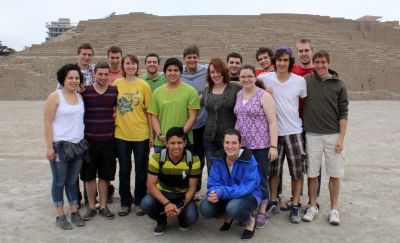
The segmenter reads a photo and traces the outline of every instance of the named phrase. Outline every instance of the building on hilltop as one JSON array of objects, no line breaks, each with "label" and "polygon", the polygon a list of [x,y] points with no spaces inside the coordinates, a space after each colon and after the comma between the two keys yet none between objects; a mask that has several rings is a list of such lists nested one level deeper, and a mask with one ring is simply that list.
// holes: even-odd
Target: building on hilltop
[{"label": "building on hilltop", "polygon": [[58,36],[69,30],[74,28],[74,25],[72,25],[69,18],[59,18],[58,21],[47,22],[46,24],[46,28],[48,29],[47,35],[48,33],[48,37],[46,37],[46,41]]}]

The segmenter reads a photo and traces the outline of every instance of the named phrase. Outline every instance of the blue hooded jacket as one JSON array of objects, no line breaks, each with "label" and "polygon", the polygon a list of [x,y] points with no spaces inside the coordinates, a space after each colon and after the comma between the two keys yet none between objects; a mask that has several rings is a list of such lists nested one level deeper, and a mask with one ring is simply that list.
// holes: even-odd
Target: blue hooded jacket
[{"label": "blue hooded jacket", "polygon": [[261,177],[257,161],[252,154],[251,150],[244,148],[244,150],[238,159],[234,161],[232,170],[230,173],[226,160],[226,153],[221,152],[214,157],[212,167],[208,178],[207,189],[208,187],[206,198],[211,191],[215,191],[220,200],[238,199],[246,195],[251,194],[257,199],[258,205],[261,201],[261,191],[260,187],[261,181]]}]

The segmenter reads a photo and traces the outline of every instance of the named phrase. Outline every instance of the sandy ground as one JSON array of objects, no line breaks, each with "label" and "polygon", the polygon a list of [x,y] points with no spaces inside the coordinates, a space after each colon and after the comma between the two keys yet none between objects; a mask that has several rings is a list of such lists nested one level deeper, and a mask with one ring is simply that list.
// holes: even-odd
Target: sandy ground
[{"label": "sandy ground", "polygon": [[[88,222],[86,226],[68,231],[63,231],[54,226],[55,216],[51,201],[50,189],[51,175],[49,165],[45,158],[45,149],[42,120],[43,102],[33,101],[9,102],[0,100],[0,141],[0,242],[146,242],[160,241],[171,242],[238,242],[243,229],[235,224],[232,230],[223,233],[218,231],[222,220],[212,220],[201,217],[189,232],[180,232],[175,222],[171,221],[165,236],[156,237],[151,234],[155,223],[147,217],[138,217],[132,213],[126,217],[117,217],[111,221],[98,217]],[[346,164],[340,199],[340,207],[341,225],[336,227],[329,224],[327,218],[329,207],[329,193],[327,187],[327,178],[324,170],[320,201],[321,207],[320,214],[314,222],[294,225],[288,222],[288,212],[283,212],[273,217],[265,228],[255,232],[254,242],[375,242],[400,242],[399,232],[400,228],[400,208],[397,201],[400,197],[400,127],[398,123],[400,119],[400,101],[353,101],[350,105],[350,121],[345,143]],[[287,172],[285,172],[285,192],[284,199],[288,198],[289,189]],[[115,203],[109,205],[116,213],[119,207],[117,193]],[[306,203],[308,199],[303,195],[301,202]],[[206,177],[202,184],[206,186]]]}]

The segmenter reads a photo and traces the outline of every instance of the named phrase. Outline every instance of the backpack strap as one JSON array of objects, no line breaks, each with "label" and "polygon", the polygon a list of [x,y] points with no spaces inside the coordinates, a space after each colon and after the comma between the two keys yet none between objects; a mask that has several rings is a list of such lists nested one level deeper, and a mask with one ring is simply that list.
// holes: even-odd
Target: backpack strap
[{"label": "backpack strap", "polygon": [[[161,170],[165,163],[167,158],[167,149],[165,148],[160,151],[159,164],[159,170]],[[186,149],[184,150],[186,150],[186,154],[185,154],[187,166],[189,167],[189,173],[190,173],[192,168],[193,162],[193,155],[190,150]]]},{"label": "backpack strap", "polygon": [[167,149],[165,148],[160,151],[159,164],[159,171],[161,170],[164,165],[166,161],[167,153]]},{"label": "backpack strap", "polygon": [[190,150],[186,149],[186,162],[189,168],[189,173],[190,173],[192,168],[193,162],[193,155]]}]

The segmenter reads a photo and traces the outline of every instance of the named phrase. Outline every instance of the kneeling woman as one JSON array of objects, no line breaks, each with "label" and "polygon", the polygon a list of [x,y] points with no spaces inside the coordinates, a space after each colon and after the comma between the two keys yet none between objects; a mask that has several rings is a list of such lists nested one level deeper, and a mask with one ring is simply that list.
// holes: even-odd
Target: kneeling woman
[{"label": "kneeling woman", "polygon": [[256,223],[252,213],[258,206],[261,201],[261,191],[260,187],[261,179],[258,164],[250,150],[246,148],[241,149],[241,136],[239,131],[234,129],[227,129],[224,134],[223,141],[224,152],[215,158],[213,158],[213,162],[208,181],[207,199],[203,200],[200,206],[200,213],[204,216],[209,218],[222,216],[225,211],[225,221],[220,230],[223,231],[229,230],[234,219],[247,226],[241,236],[242,239],[249,239],[253,237]]}]

